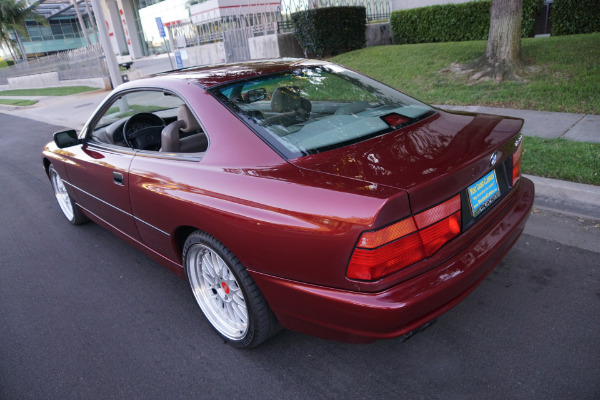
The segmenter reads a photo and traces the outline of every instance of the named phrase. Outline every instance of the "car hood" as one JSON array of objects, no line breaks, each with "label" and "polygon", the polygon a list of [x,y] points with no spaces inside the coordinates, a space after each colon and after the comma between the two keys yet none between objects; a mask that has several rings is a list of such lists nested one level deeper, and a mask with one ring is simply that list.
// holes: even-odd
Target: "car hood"
[{"label": "car hood", "polygon": [[391,186],[408,192],[413,213],[442,201],[454,195],[480,177],[492,168],[490,161],[491,156],[496,150],[499,163],[511,155],[515,145],[504,145],[521,130],[523,119],[482,114],[440,111],[428,118],[410,126],[359,143],[328,151],[291,160],[291,163],[299,167],[361,180],[374,184]]}]

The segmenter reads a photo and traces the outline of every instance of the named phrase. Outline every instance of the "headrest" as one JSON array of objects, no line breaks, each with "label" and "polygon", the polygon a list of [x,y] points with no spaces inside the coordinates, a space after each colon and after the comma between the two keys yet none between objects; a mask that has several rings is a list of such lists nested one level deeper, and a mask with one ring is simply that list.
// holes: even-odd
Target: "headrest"
[{"label": "headrest", "polygon": [[185,133],[200,130],[201,128],[196,118],[185,104],[179,106],[177,113],[177,119],[184,121],[184,126],[180,130]]},{"label": "headrest", "polygon": [[277,112],[288,112],[301,110],[303,111],[310,112],[312,107],[310,101],[301,97],[300,87],[295,86],[283,86],[275,89],[272,95],[271,104],[272,111]]}]

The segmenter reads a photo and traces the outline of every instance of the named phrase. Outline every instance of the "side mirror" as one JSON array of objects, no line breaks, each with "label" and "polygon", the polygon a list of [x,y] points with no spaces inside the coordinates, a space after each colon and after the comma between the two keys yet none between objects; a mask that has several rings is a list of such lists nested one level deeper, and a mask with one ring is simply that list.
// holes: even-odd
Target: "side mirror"
[{"label": "side mirror", "polygon": [[76,130],[65,130],[67,131],[62,131],[54,133],[53,137],[56,145],[60,148],[64,148],[74,146],[83,142],[78,138]]},{"label": "side mirror", "polygon": [[263,100],[267,97],[267,93],[265,89],[263,88],[258,88],[249,91],[243,94],[243,98],[244,102],[248,103],[252,103],[258,101]]}]

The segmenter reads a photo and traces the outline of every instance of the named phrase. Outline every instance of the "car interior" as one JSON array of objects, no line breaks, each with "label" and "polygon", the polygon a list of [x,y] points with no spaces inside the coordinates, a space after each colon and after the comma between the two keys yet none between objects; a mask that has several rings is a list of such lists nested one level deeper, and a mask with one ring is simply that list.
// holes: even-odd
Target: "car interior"
[{"label": "car interior", "polygon": [[161,130],[161,141],[160,152],[179,152],[188,153],[201,152],[205,151],[208,145],[207,137],[202,132],[201,126],[186,105],[183,104],[178,107],[177,114],[177,119],[169,124]]},{"label": "car interior", "polygon": [[374,81],[365,83],[351,74],[338,76],[333,72],[310,68],[292,73],[262,77],[254,80],[236,82],[213,89],[213,93],[230,103],[231,110],[254,126],[257,133],[280,149],[290,157],[295,157],[326,150],[409,125],[435,113],[432,108]]},{"label": "car interior", "polygon": [[90,139],[98,142],[140,150],[153,151],[164,153],[201,153],[206,151],[208,146],[208,139],[197,119],[186,104],[175,96],[154,91],[148,91],[125,95],[112,104],[95,126],[90,135]]}]

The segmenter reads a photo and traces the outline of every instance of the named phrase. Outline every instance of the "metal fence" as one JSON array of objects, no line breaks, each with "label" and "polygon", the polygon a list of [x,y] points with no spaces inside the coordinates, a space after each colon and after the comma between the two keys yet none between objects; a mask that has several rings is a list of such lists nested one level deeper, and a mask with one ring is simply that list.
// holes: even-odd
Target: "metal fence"
[{"label": "metal fence", "polygon": [[310,9],[331,7],[352,6],[364,6],[366,10],[367,21],[389,20],[391,9],[390,1],[386,0],[282,0],[280,13],[281,17],[278,27],[280,33],[293,31],[294,27],[292,21],[291,15],[296,12]]},{"label": "metal fence", "polygon": [[[218,13],[214,11],[192,16],[191,20],[169,25],[169,28],[176,48],[194,46],[226,40],[226,36],[234,35],[239,36],[240,40],[255,36],[277,33],[277,22],[281,19],[278,15],[279,8],[262,3],[260,4],[250,4],[243,7],[230,7],[219,9]],[[245,31],[242,36],[237,33],[241,30]]]},{"label": "metal fence", "polygon": [[203,11],[199,8],[192,8],[192,16],[190,20],[168,26],[169,34],[175,48],[191,47],[214,42],[224,42],[226,54],[226,61],[239,61],[249,58],[248,39],[253,37],[277,33],[291,32],[294,28],[291,15],[295,12],[317,8],[344,6],[362,6],[366,7],[367,21],[388,20],[391,13],[389,0],[282,0],[279,4],[262,2],[252,3],[237,7],[228,7]]},{"label": "metal fence", "polygon": [[212,12],[192,16],[190,20],[169,26],[175,46],[179,48],[199,45],[224,40],[226,31],[231,33],[243,30],[243,35],[235,34],[241,39],[275,33],[291,32],[294,28],[291,17],[294,12],[317,8],[344,6],[362,6],[366,7],[367,21],[388,20],[391,12],[389,0],[282,0],[278,6],[259,2],[241,7],[231,7],[220,9],[218,13]]},{"label": "metal fence", "polygon": [[59,80],[80,79],[110,76],[105,59],[103,50],[101,45],[98,43],[93,45],[54,54],[49,56],[43,57],[23,63],[16,64],[7,68],[0,69],[0,84],[8,84],[8,78],[46,73],[53,72],[57,72]]}]

